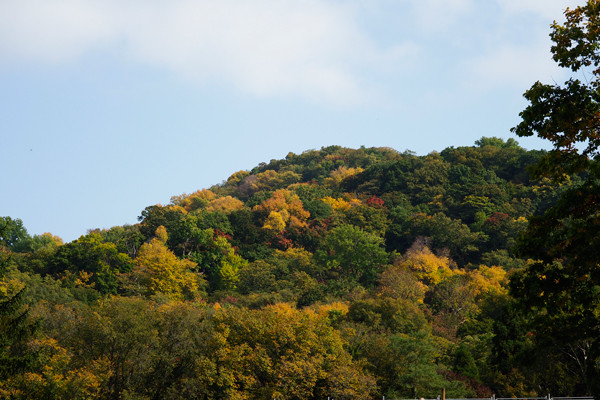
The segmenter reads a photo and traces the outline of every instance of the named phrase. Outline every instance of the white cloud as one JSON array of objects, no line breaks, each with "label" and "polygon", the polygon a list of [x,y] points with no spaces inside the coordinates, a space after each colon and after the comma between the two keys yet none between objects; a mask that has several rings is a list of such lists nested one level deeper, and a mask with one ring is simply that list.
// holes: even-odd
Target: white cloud
[{"label": "white cloud", "polygon": [[112,9],[96,1],[60,0],[8,0],[0,3],[0,61],[6,62],[15,58],[47,63],[58,63],[74,59],[93,46],[113,39],[118,31],[118,23],[112,17]]},{"label": "white cloud", "polygon": [[564,11],[567,7],[574,8],[579,4],[583,4],[583,1],[563,0],[497,0],[500,7],[504,13],[511,14],[532,13],[551,21],[555,20],[560,21]]},{"label": "white cloud", "polygon": [[[407,76],[425,81],[438,73],[435,65],[442,63],[446,71],[468,71],[468,76],[484,83],[475,86],[490,88],[504,85],[519,85],[552,73],[553,62],[549,59],[548,25],[553,18],[560,19],[567,0],[496,0],[495,2],[479,2],[475,0],[0,0],[0,65],[27,62],[42,66],[76,62],[82,56],[99,48],[110,49],[113,45],[124,51],[119,53],[141,64],[165,70],[197,83],[232,87],[257,97],[297,97],[315,102],[335,105],[359,104],[374,97],[387,97],[379,91],[400,93],[404,89],[399,87],[379,89],[389,82],[400,85],[398,77]],[[524,26],[522,22],[536,14],[537,26]],[[460,81],[467,73],[454,75],[452,78]],[[378,29],[380,21],[388,25]]]},{"label": "white cloud", "polygon": [[431,33],[435,33],[448,30],[456,25],[460,19],[472,11],[474,7],[474,0],[408,0],[415,14],[417,24],[425,31]]},{"label": "white cloud", "polygon": [[354,10],[349,7],[317,0],[259,0],[250,2],[242,0],[174,0],[170,1],[108,0],[8,0],[0,4],[0,62],[8,63],[16,59],[47,63],[69,62],[96,47],[124,43],[128,53],[138,61],[171,71],[196,81],[232,85],[256,96],[298,96],[325,103],[348,104],[360,102],[371,89],[361,80],[362,70],[376,71],[379,60],[396,61],[399,57],[398,46],[388,50],[379,49],[359,28]]},{"label": "white cloud", "polygon": [[357,99],[360,84],[351,69],[362,62],[360,56],[371,49],[371,45],[352,23],[351,17],[344,9],[332,7],[320,2],[294,2],[263,0],[250,3],[230,0],[222,0],[217,2],[180,1],[167,8],[151,10],[156,14],[140,20],[131,26],[128,35],[135,53],[141,59],[159,64],[198,80],[209,79],[227,79],[248,92],[261,96],[296,93],[306,96],[322,97],[329,100]]}]

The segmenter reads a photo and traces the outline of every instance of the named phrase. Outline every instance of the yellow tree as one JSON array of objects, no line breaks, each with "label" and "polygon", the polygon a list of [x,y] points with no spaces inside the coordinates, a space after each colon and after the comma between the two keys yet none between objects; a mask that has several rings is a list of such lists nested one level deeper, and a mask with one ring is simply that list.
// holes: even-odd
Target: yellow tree
[{"label": "yellow tree", "polygon": [[202,189],[190,194],[184,194],[177,196],[173,196],[171,199],[171,203],[176,206],[179,206],[189,212],[199,208],[204,208],[209,202],[213,200],[217,197],[215,193],[207,189]]},{"label": "yellow tree", "polygon": [[[333,198],[329,196],[326,197],[322,199],[322,201],[330,206],[334,212],[346,211],[352,207],[352,204],[342,198]],[[360,203],[359,199],[357,201]]]},{"label": "yellow tree", "polygon": [[244,203],[242,201],[231,196],[224,196],[211,200],[209,204],[207,205],[206,210],[210,212],[218,211],[226,213],[229,213],[233,211],[241,209],[244,207]]},{"label": "yellow tree", "polygon": [[506,285],[508,280],[506,271],[501,266],[490,266],[480,265],[477,269],[469,272],[468,275],[470,279],[470,283],[476,296],[479,298],[484,297],[487,295],[505,295],[509,292]]},{"label": "yellow tree", "polygon": [[299,196],[286,189],[279,189],[273,193],[272,197],[264,201],[260,204],[254,207],[253,211],[261,212],[267,215],[263,228],[279,232],[283,231],[287,227],[306,227],[306,221],[309,217],[310,213],[304,209]]},{"label": "yellow tree", "polygon": [[13,399],[54,398],[58,399],[63,398],[78,400],[102,398],[102,390],[109,377],[109,366],[106,359],[89,360],[85,365],[78,368],[71,365],[72,354],[66,349],[60,346],[55,339],[47,337],[31,340],[28,344],[29,349],[39,356],[38,362],[40,366],[36,371],[19,374],[0,384],[0,397]]},{"label": "yellow tree", "polygon": [[406,268],[414,273],[418,279],[427,285],[435,285],[439,283],[443,280],[457,274],[460,274],[460,271],[451,269],[451,261],[448,257],[435,255],[426,245],[418,245],[412,247],[404,256],[397,265]]},{"label": "yellow tree", "polygon": [[[259,310],[252,310],[237,308],[215,307],[213,320],[218,329],[227,332],[227,342],[220,348],[227,348],[230,353],[240,352],[242,356],[235,366],[234,375],[236,386],[245,388],[244,397],[251,400],[280,398],[294,400],[317,398],[325,398],[330,395],[350,400],[369,398],[375,387],[374,379],[363,371],[359,363],[354,362],[345,349],[345,342],[339,331],[332,328],[329,322],[329,313],[318,314],[311,309],[299,310],[289,304],[279,303]],[[344,309],[340,305],[334,309]]]},{"label": "yellow tree", "polygon": [[185,297],[193,297],[198,290],[203,280],[198,274],[191,271],[197,268],[197,264],[187,259],[179,259],[166,247],[167,233],[164,226],[159,226],[156,231],[156,237],[149,242],[142,245],[135,260],[135,266],[132,272],[125,277],[125,289],[147,295],[164,294],[173,299],[181,299]]},{"label": "yellow tree", "polygon": [[250,172],[245,170],[240,170],[231,175],[227,180],[226,184],[234,185],[239,183],[246,177],[250,175]]},{"label": "yellow tree", "polygon": [[342,181],[351,176],[356,175],[364,171],[361,167],[353,168],[349,168],[344,166],[340,166],[339,168],[331,172],[330,176],[324,179],[324,185],[332,187],[336,187],[340,185]]},{"label": "yellow tree", "polygon": [[272,170],[267,170],[260,173],[247,176],[242,180],[238,186],[238,193],[244,196],[248,197],[257,192],[263,190],[273,190],[279,188],[285,187],[298,182],[302,179],[300,175],[292,171],[287,171],[279,172]]}]

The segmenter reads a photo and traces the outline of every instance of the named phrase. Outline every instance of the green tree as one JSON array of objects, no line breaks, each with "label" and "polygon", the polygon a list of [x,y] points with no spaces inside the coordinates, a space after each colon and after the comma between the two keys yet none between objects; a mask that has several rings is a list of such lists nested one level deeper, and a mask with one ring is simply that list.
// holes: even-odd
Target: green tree
[{"label": "green tree", "polygon": [[183,207],[174,205],[168,206],[163,206],[158,204],[158,205],[149,206],[144,209],[138,219],[140,223],[139,231],[148,239],[153,237],[156,231],[159,226],[164,226],[171,235],[176,231],[181,219],[188,213]]},{"label": "green tree", "polygon": [[351,281],[355,280],[365,285],[370,286],[374,284],[375,280],[383,265],[387,263],[388,256],[383,247],[384,243],[382,238],[352,225],[342,225],[332,229],[326,238],[323,248],[317,252],[316,257],[329,271],[337,276]]},{"label": "green tree", "polygon": [[6,216],[4,217],[0,217],[0,244],[6,246],[9,250],[14,250],[15,246],[18,246],[20,242],[24,241],[30,238],[30,237],[21,220],[17,218],[18,219],[13,219],[10,217]]},{"label": "green tree", "polygon": [[125,254],[118,251],[117,246],[113,243],[104,241],[99,233],[92,233],[81,237],[77,240],[59,247],[56,252],[48,262],[46,272],[51,274],[64,276],[66,271],[76,277],[82,272],[94,274],[91,277],[91,282],[100,293],[107,294],[109,293],[116,294],[117,290],[117,274],[130,271],[133,265],[131,258]]},{"label": "green tree", "polygon": [[506,142],[502,138],[494,137],[483,137],[475,141],[475,144],[480,147],[491,146],[502,148],[519,148],[519,144],[514,138],[509,138]]},{"label": "green tree", "polygon": [[13,248],[13,251],[23,253],[46,252],[54,250],[59,246],[63,244],[62,239],[49,233],[43,233],[45,234],[32,236],[19,241]]},{"label": "green tree", "polygon": [[[0,388],[4,381],[18,374],[29,371],[33,368],[36,358],[34,353],[28,351],[27,342],[31,339],[36,328],[36,324],[31,322],[29,315],[29,308],[24,304],[23,300],[25,289],[23,286],[17,293],[8,293],[5,295],[0,294]],[[10,253],[0,245],[0,280],[4,278],[6,270],[10,261]]]},{"label": "green tree", "polygon": [[472,396],[472,392],[465,388],[463,382],[451,381],[445,379],[441,372],[445,368],[438,362],[441,354],[433,336],[425,330],[414,330],[408,333],[387,334],[383,333],[373,333],[366,335],[358,335],[359,330],[355,329],[354,337],[350,337],[351,345],[357,346],[357,356],[367,361],[368,369],[376,376],[379,389],[379,396],[383,395],[387,398],[417,398],[421,397],[430,398],[434,397],[441,392],[442,388],[446,388],[447,394],[454,397],[467,397]]},{"label": "green tree", "polygon": [[464,375],[471,378],[477,379],[479,375],[479,372],[474,358],[469,348],[463,344],[459,345],[454,354],[454,362],[453,367],[455,371]]},{"label": "green tree", "polygon": [[232,245],[238,249],[241,256],[251,261],[258,259],[266,258],[272,251],[267,245],[269,234],[266,230],[260,228],[259,215],[247,209],[243,209],[235,211],[228,215],[229,220],[233,231]]},{"label": "green tree", "polygon": [[448,249],[453,259],[461,264],[473,260],[479,251],[479,247],[485,238],[485,236],[478,232],[472,232],[470,228],[459,220],[453,219],[442,213],[438,213],[434,215],[415,214],[410,217],[409,221],[411,237],[413,240],[419,237],[426,237],[431,239],[433,249],[439,250]]},{"label": "green tree", "polygon": [[537,82],[523,95],[530,103],[525,110],[520,113],[522,120],[513,130],[518,136],[531,136],[535,134],[552,142],[554,147],[537,165],[536,170],[538,174],[560,177],[565,173],[582,171],[595,161],[600,145],[600,6],[599,0],[588,0],[585,5],[565,11],[566,22],[562,25],[555,22],[552,26],[551,38],[554,43],[552,47],[553,59],[562,67],[568,68],[574,72],[584,72],[586,82],[571,78],[562,86],[556,84],[550,85]]},{"label": "green tree", "polygon": [[533,169],[537,176],[548,176],[558,181],[565,180],[567,174],[582,173],[582,181],[564,191],[558,202],[542,216],[531,219],[528,229],[520,244],[521,254],[539,260],[511,279],[511,292],[532,312],[538,345],[559,348],[566,346],[583,349],[574,356],[575,364],[580,363],[580,381],[585,382],[585,388],[572,390],[600,395],[600,259],[596,250],[600,242],[600,142],[600,0],[588,0],[584,5],[565,11],[565,24],[553,23],[551,36],[554,43],[552,50],[554,60],[561,66],[585,74],[586,83],[572,78],[563,85],[547,85],[537,82],[524,94],[530,105],[520,114],[523,121],[512,130],[519,136],[530,136],[534,134],[551,142],[553,147]]},{"label": "green tree", "polygon": [[140,247],[145,239],[144,235],[140,232],[140,224],[135,225],[116,226],[106,230],[93,231],[99,233],[105,242],[111,242],[117,245],[118,252],[127,254],[130,258],[135,258]]}]

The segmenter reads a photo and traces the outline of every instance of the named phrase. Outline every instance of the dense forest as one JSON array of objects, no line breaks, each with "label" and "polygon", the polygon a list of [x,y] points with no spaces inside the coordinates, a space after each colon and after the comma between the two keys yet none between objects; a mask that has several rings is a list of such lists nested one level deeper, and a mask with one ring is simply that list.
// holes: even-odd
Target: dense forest
[{"label": "dense forest", "polygon": [[600,0],[588,0],[585,5],[565,12],[566,23],[552,25],[553,55],[558,64],[586,76],[584,81],[572,78],[563,85],[536,83],[524,94],[529,103],[513,132],[519,136],[536,135],[551,142],[551,151],[527,151],[514,140],[483,137],[470,147],[452,147],[422,156],[386,148],[346,148],[334,146],[289,155],[231,175],[225,182],[142,209],[138,224],[91,230],[70,244],[49,233],[30,236],[18,216],[0,217],[0,397],[18,399],[317,399],[432,398],[445,389],[448,397],[567,395],[600,395],[600,54]]},{"label": "dense forest", "polygon": [[482,138],[472,147],[450,148],[424,156],[382,148],[350,149],[334,146],[292,155],[234,174],[220,185],[173,197],[170,204],[149,206],[140,213],[139,224],[89,232],[66,245],[50,234],[29,236],[20,219],[2,218],[2,296],[13,299],[12,304],[3,303],[1,392],[19,398],[109,398],[298,399],[323,398],[350,399],[436,396],[445,387],[449,396],[531,395],[548,393],[584,393],[578,348],[555,350],[533,332],[528,317],[508,289],[508,281],[534,261],[520,256],[515,246],[529,219],[556,204],[559,196],[581,180],[576,176],[558,185],[546,179],[532,180],[525,167],[538,161],[545,152],[524,150],[513,140]]}]

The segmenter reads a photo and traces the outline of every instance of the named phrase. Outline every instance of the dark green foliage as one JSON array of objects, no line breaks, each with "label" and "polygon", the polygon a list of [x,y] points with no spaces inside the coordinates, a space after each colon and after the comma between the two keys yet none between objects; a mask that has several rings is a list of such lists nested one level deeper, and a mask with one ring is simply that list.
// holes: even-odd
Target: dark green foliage
[{"label": "dark green foliage", "polygon": [[[27,346],[27,342],[33,335],[37,327],[36,323],[31,321],[29,317],[29,309],[24,303],[25,288],[21,288],[17,293],[9,293],[6,295],[0,295],[0,382],[1,382],[18,374],[29,371],[33,368],[36,360],[36,356]],[[4,278],[5,274],[10,262],[10,254],[0,247],[0,278]]]},{"label": "dark green foliage", "polygon": [[294,192],[299,196],[303,204],[305,210],[310,213],[312,219],[320,219],[329,217],[332,211],[330,206],[322,201],[324,197],[335,195],[331,189],[322,186],[314,185],[300,185],[294,188]]},{"label": "dark green foliage", "polygon": [[32,366],[35,360],[34,355],[27,348],[27,341],[32,335],[35,329],[35,325],[28,321],[28,310],[23,308],[23,294],[25,289],[7,298],[0,299],[0,380],[4,380],[21,372],[29,370]]},{"label": "dark green foliage", "polygon": [[411,154],[404,154],[398,161],[379,163],[372,166],[359,175],[349,180],[345,183],[345,189],[349,191],[359,191],[380,196],[384,193],[391,192],[405,192],[408,187],[408,176],[411,171],[415,170],[419,162],[419,158]]},{"label": "dark green foliage", "polygon": [[[421,213],[417,213],[409,216],[406,221],[397,221],[404,226],[404,229],[395,234],[401,237],[397,237],[392,236],[391,239],[401,243],[400,250],[406,250],[414,241],[418,237],[426,237],[431,239],[432,247],[437,250],[448,250],[453,259],[462,264],[465,264],[476,260],[480,252],[479,248],[487,238],[482,232],[472,232],[470,228],[459,220],[452,219],[442,213],[438,213],[432,216]],[[395,214],[400,218],[407,215],[406,213],[401,214],[399,212]]]},{"label": "dark green foliage", "polygon": [[239,251],[241,256],[250,261],[266,258],[272,253],[272,249],[267,245],[268,237],[268,233],[264,230],[260,228],[258,215],[244,208],[243,210],[235,211],[230,214],[229,219],[233,232],[232,239],[232,243]]},{"label": "dark green foliage", "polygon": [[323,247],[317,252],[316,256],[328,275],[332,275],[339,278],[344,277],[357,281],[368,287],[374,284],[377,274],[381,272],[381,267],[388,262],[388,257],[383,247],[383,239],[352,225],[342,225],[332,229],[326,238]]},{"label": "dark green foliage", "polygon": [[[598,51],[600,44],[600,1],[589,0],[584,5],[565,11],[566,22],[562,25],[556,22],[552,25],[553,57],[558,64],[575,72],[585,69],[591,70],[585,84],[577,79],[570,79],[562,85],[547,85],[537,82],[524,94],[530,105],[520,114],[522,121],[512,130],[519,136],[536,136],[549,140],[553,147],[532,169],[536,176],[546,176],[557,182],[566,182],[572,177],[568,174],[580,174],[573,183],[560,192],[557,203],[546,209],[544,214],[531,218],[529,226],[519,243],[520,254],[537,260],[511,278],[511,292],[519,301],[530,320],[530,328],[535,331],[534,342],[541,356],[537,358],[538,365],[545,358],[543,354],[560,353],[569,354],[569,360],[560,360],[559,366],[572,366],[578,375],[581,386],[573,386],[573,392],[600,395],[600,275],[599,271],[600,259],[597,250],[600,228],[599,215],[600,163],[600,59]],[[553,364],[547,362],[537,366],[554,372]]]},{"label": "dark green foliage", "polygon": [[453,367],[454,371],[459,373],[470,378],[477,379],[479,378],[479,372],[474,358],[469,348],[461,343],[455,352],[454,357],[455,357]]},{"label": "dark green foliage", "polygon": [[157,205],[152,206],[146,207],[138,218],[139,221],[141,221],[139,230],[146,240],[147,240],[153,237],[156,231],[159,226],[164,226],[169,233],[176,231],[180,220],[185,216],[179,209]]}]

